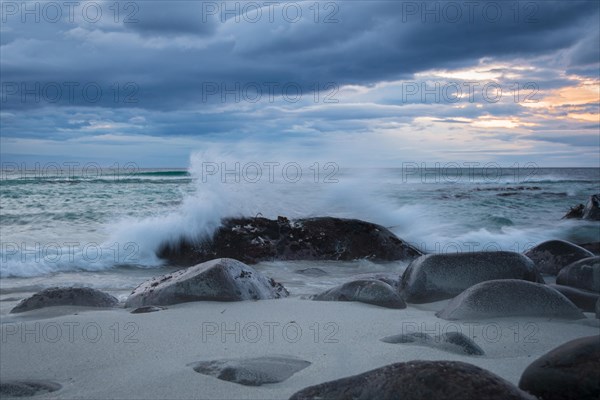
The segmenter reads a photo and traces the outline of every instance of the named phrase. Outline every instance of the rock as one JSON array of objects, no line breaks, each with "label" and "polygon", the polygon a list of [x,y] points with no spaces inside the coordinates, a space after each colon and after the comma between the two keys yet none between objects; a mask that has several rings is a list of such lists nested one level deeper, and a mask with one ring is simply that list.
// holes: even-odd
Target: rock
[{"label": "rock", "polygon": [[583,211],[582,219],[600,221],[600,192],[599,194],[595,194],[590,197],[587,202],[584,210]]},{"label": "rock", "polygon": [[396,335],[383,338],[381,341],[388,343],[414,344],[419,345],[426,346],[460,354],[473,355],[484,355],[485,353],[473,340],[461,333],[455,332],[449,332],[435,337],[430,335],[418,332]]},{"label": "rock", "polygon": [[190,364],[196,372],[206,375],[213,376],[221,380],[229,381],[248,386],[259,386],[263,384],[276,383],[284,381],[297,372],[309,366],[310,362],[295,357],[287,356],[267,356],[263,357],[244,359],[229,359],[197,362]]},{"label": "rock", "polygon": [[210,261],[166,275],[153,278],[143,283],[135,289],[126,301],[125,307],[161,306],[194,301],[231,301],[273,299],[287,296],[288,292],[282,285],[256,271],[252,268],[236,260],[223,258]]},{"label": "rock", "polygon": [[304,269],[300,269],[295,271],[296,273],[309,276],[313,276],[317,277],[329,275],[327,272],[319,268],[308,268]]},{"label": "rock", "polygon": [[589,312],[594,312],[596,301],[600,298],[600,294],[593,292],[575,288],[568,286],[559,285],[553,284],[549,284],[548,286],[558,291],[566,297],[578,307],[584,311]]},{"label": "rock", "polygon": [[469,288],[450,301],[444,309],[435,314],[439,317],[448,320],[463,320],[482,319],[498,317],[516,317],[520,316],[571,319],[580,319],[585,317],[579,309],[569,300],[559,292],[545,285],[521,280],[507,279],[482,282]]},{"label": "rock", "polygon": [[326,217],[294,220],[292,221],[280,216],[277,220],[262,218],[236,218],[224,220],[210,240],[181,240],[175,245],[165,244],[158,250],[157,255],[173,264],[188,266],[216,258],[226,257],[236,259],[248,264],[252,264],[265,260],[337,260],[346,261],[360,259],[367,259],[383,261],[398,260],[409,260],[420,255],[420,251],[396,237],[392,232],[382,226],[358,220]]},{"label": "rock", "polygon": [[366,279],[371,280],[378,280],[386,283],[391,286],[396,290],[398,290],[400,282],[399,277],[397,273],[364,273],[362,274],[354,275],[349,279],[354,280],[362,280]]},{"label": "rock", "polygon": [[582,259],[595,256],[591,252],[581,247],[569,242],[561,240],[551,240],[542,243],[528,250],[524,254],[534,262],[539,271],[552,275],[557,275],[562,268],[572,263]]},{"label": "rock", "polygon": [[0,397],[28,397],[44,393],[55,392],[63,387],[59,384],[54,382],[42,380],[22,380],[20,381],[11,380],[0,382]]},{"label": "rock", "polygon": [[420,400],[425,399],[448,400],[479,400],[484,399],[489,400],[534,399],[529,395],[495,374],[470,364],[454,361],[413,361],[409,362],[392,364],[357,375],[323,383],[303,389],[291,396],[289,400],[328,399],[335,399]]},{"label": "rock", "polygon": [[46,307],[57,306],[75,306],[98,307],[113,307],[118,304],[118,300],[114,297],[104,292],[95,289],[89,288],[59,287],[52,287],[44,290],[30,297],[23,300],[15,307],[9,313],[18,313]]},{"label": "rock", "polygon": [[585,208],[584,204],[578,204],[578,205],[571,207],[569,211],[561,218],[563,219],[580,219],[583,217],[583,213]]},{"label": "rock", "polygon": [[557,284],[583,289],[600,293],[600,256],[583,259],[575,262],[561,269],[556,279]]},{"label": "rock", "polygon": [[595,311],[596,315],[596,318],[599,319],[600,319],[600,297],[596,303]]},{"label": "rock", "polygon": [[579,244],[579,246],[591,252],[596,255],[600,255],[600,242],[591,242],[587,243]]},{"label": "rock", "polygon": [[550,351],[536,360],[526,368],[521,377],[519,384],[520,388],[527,391],[544,400],[596,400],[600,398],[600,336],[596,335],[572,340]]},{"label": "rock", "polygon": [[166,307],[148,306],[142,306],[144,307],[139,307],[135,309],[130,312],[131,314],[135,314],[148,313],[161,311],[165,309],[166,309]]},{"label": "rock", "polygon": [[355,301],[370,304],[388,308],[401,309],[406,308],[406,304],[400,295],[393,287],[382,281],[378,280],[355,280],[357,281],[348,282],[319,294],[312,297],[313,300],[324,301]]},{"label": "rock", "polygon": [[426,303],[451,298],[459,294],[464,290],[480,282],[498,279],[521,279],[536,282],[543,282],[532,261],[519,253],[500,251],[496,252],[477,252],[446,254],[432,254],[419,257],[410,264],[402,276],[400,284],[400,290],[407,303]]}]

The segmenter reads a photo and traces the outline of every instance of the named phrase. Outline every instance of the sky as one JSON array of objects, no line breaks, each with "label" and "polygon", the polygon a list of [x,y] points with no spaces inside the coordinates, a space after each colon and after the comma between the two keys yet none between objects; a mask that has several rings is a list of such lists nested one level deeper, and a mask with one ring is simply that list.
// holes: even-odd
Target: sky
[{"label": "sky", "polygon": [[142,167],[186,167],[193,152],[220,150],[266,162],[281,158],[320,162],[335,161],[341,166],[397,167],[405,163],[518,166],[523,165],[600,167],[600,2],[596,1],[204,1],[1,1],[0,6],[0,153],[3,163],[28,164],[52,161],[99,162],[108,165],[133,162]]}]

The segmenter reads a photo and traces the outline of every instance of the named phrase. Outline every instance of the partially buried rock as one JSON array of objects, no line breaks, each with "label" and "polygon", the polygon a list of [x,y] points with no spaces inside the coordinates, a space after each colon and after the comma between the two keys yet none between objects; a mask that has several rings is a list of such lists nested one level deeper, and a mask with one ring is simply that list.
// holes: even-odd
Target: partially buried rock
[{"label": "partially buried rock", "polygon": [[571,301],[578,307],[584,311],[590,312],[594,312],[596,303],[599,298],[600,298],[600,294],[593,292],[568,286],[553,284],[549,284],[548,286],[558,291],[566,297]]},{"label": "partially buried rock", "polygon": [[144,307],[139,307],[135,309],[130,312],[132,314],[136,314],[149,313],[161,311],[165,309],[166,309],[166,307],[148,306],[142,306]]},{"label": "partially buried rock", "polygon": [[95,289],[89,288],[59,287],[55,287],[46,289],[28,298],[23,300],[15,307],[11,311],[11,313],[18,313],[46,307],[57,306],[74,306],[97,307],[113,307],[118,304],[118,300],[114,297],[104,292]]},{"label": "partially buried rock", "polygon": [[557,284],[583,289],[600,293],[600,257],[590,257],[575,262],[561,269],[556,279]]},{"label": "partially buried rock", "polygon": [[396,344],[412,344],[430,347],[459,354],[474,355],[485,355],[484,351],[470,338],[459,332],[448,332],[435,337],[421,332],[413,332],[415,333],[402,334],[386,337],[380,340],[384,342]]},{"label": "partially buried rock", "polygon": [[587,243],[577,244],[581,247],[591,252],[595,255],[600,255],[600,242],[589,242]]},{"label": "partially buried rock", "polygon": [[160,306],[196,301],[231,301],[273,299],[288,296],[288,291],[280,284],[258,272],[251,267],[233,259],[217,259],[169,274],[157,277],[145,282],[136,288],[126,301],[125,307]]},{"label": "partially buried rock", "polygon": [[596,400],[600,398],[600,336],[591,336],[570,341],[556,348],[539,358],[527,367],[521,377],[519,384],[520,388],[527,391],[544,400]]},{"label": "partially buried rock", "polygon": [[405,302],[396,290],[391,286],[383,281],[371,279],[369,280],[358,280],[346,283],[328,290],[320,294],[313,296],[313,300],[326,301],[355,301],[379,306],[388,308],[401,309],[406,308]]},{"label": "partially buried rock", "polygon": [[523,253],[534,262],[539,271],[552,275],[557,275],[562,268],[572,263],[585,258],[594,257],[593,253],[579,246],[569,242],[561,240],[551,240],[542,243]]},{"label": "partially buried rock", "polygon": [[448,320],[465,320],[482,319],[498,317],[516,317],[520,316],[571,319],[581,319],[585,317],[581,311],[568,299],[557,291],[545,285],[521,280],[512,280],[508,279],[483,282],[473,286],[451,300],[444,309],[435,314],[439,317]]},{"label": "partially buried rock", "polygon": [[442,400],[482,400],[499,400],[534,399],[532,397],[497,375],[476,366],[462,362],[450,361],[412,361],[410,362],[392,364],[357,375],[320,384],[303,389],[291,396],[290,400],[344,399],[413,400],[431,399]]},{"label": "partially buried rock", "polygon": [[217,229],[212,238],[198,238],[192,241],[183,239],[174,244],[165,243],[159,250],[157,255],[173,264],[188,266],[212,259],[223,257],[233,258],[249,264],[272,260],[336,260],[345,261],[363,259],[386,261],[395,260],[409,260],[422,254],[419,250],[398,238],[390,231],[382,226],[359,220],[327,217],[303,219],[291,221],[284,217],[278,217],[277,221],[264,218],[236,218],[222,220],[222,226]]},{"label": "partially buried rock", "polygon": [[451,298],[459,294],[464,290],[480,282],[498,279],[521,279],[534,282],[543,282],[532,261],[521,254],[513,252],[497,251],[499,252],[477,252],[446,254],[433,254],[422,256],[412,262],[405,271],[400,281],[400,290],[407,303],[426,303]]},{"label": "partially buried rock", "polygon": [[197,362],[190,364],[196,372],[206,375],[213,376],[219,379],[236,383],[248,386],[258,386],[270,383],[276,383],[284,381],[290,377],[295,373],[309,366],[310,362],[295,357],[287,356],[266,356],[264,357],[241,359],[229,359]]},{"label": "partially buried rock", "polygon": [[54,382],[42,380],[9,380],[0,382],[0,397],[28,397],[40,394],[54,392],[62,388],[60,384]]}]

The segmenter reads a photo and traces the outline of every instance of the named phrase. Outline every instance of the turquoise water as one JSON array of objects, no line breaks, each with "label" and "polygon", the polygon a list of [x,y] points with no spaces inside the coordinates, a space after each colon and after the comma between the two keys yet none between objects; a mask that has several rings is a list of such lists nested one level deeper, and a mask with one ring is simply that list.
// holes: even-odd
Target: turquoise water
[{"label": "turquoise water", "polygon": [[[0,225],[2,242],[0,256],[0,294],[7,296],[58,284],[88,285],[123,294],[148,277],[169,269],[153,253],[162,242],[185,236],[210,235],[224,216],[251,215],[300,217],[330,215],[365,219],[389,227],[399,236],[428,252],[487,250],[523,251],[542,240],[559,238],[581,243],[600,240],[600,223],[560,219],[570,207],[585,201],[591,194],[600,192],[600,169],[544,169],[531,167],[516,169],[431,169],[420,171],[414,164],[405,168],[360,170],[340,168],[317,176],[306,165],[302,178],[297,180],[276,175],[272,179],[249,168],[240,176],[206,175],[206,169],[196,167],[187,169],[169,170],[140,169],[123,171],[105,170],[102,174],[79,170],[60,173],[56,170],[4,173],[0,182]],[[280,263],[265,263],[259,265],[290,284],[302,286],[302,277]],[[343,274],[382,270],[400,271],[405,265],[382,266],[364,262],[346,265]],[[300,268],[302,263],[288,264]]]}]

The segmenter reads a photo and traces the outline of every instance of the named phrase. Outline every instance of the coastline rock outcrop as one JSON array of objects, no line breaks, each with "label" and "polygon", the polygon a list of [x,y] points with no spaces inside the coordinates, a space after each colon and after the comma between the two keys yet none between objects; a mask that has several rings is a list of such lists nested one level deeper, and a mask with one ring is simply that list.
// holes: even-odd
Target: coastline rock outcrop
[{"label": "coastline rock outcrop", "polygon": [[593,253],[575,244],[562,240],[550,240],[537,245],[523,254],[528,257],[533,261],[540,272],[552,275],[557,275],[562,268],[572,263],[585,258],[594,257]]},{"label": "coastline rock outcrop", "polygon": [[15,307],[9,313],[18,313],[47,307],[58,306],[73,306],[96,307],[113,307],[118,304],[118,300],[113,296],[102,291],[86,287],[82,288],[70,287],[52,287],[37,293],[30,297],[23,300]]}]

